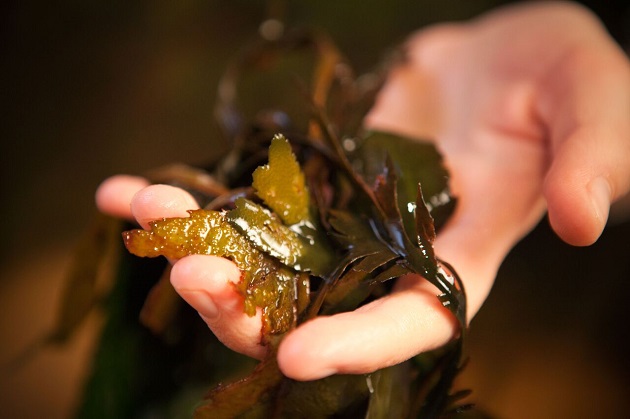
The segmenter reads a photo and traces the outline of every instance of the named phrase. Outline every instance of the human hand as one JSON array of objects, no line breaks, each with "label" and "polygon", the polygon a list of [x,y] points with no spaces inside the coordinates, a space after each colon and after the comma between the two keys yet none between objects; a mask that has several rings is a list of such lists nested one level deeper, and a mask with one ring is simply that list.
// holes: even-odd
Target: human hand
[{"label": "human hand", "polygon": [[[465,24],[435,26],[420,32],[408,41],[409,62],[393,70],[365,125],[414,137],[433,139],[444,154],[452,175],[452,188],[459,199],[456,212],[435,241],[436,255],[454,265],[465,284],[468,297],[468,319],[473,318],[489,292],[498,268],[509,249],[541,219],[547,206],[551,225],[563,239],[572,244],[587,245],[596,240],[604,226],[611,201],[628,192],[630,176],[630,68],[626,57],[589,12],[571,4],[546,2],[507,7]],[[399,279],[392,294],[352,312],[311,320],[287,335],[278,349],[278,363],[288,377],[302,380],[319,378],[333,373],[363,373],[397,363],[419,353],[443,345],[457,333],[456,322],[435,297],[436,292],[427,282],[413,276]],[[238,280],[238,271],[229,261],[209,256],[190,256],[175,262],[170,280],[183,297],[198,311],[216,335],[232,349],[260,358],[266,350],[259,345],[260,318],[243,315],[241,301],[228,282]],[[160,185],[146,187],[145,180],[117,176],[105,182],[96,195],[100,210],[137,219],[145,228],[148,221],[162,217],[187,216],[186,210],[195,208],[194,200],[181,189]]]}]

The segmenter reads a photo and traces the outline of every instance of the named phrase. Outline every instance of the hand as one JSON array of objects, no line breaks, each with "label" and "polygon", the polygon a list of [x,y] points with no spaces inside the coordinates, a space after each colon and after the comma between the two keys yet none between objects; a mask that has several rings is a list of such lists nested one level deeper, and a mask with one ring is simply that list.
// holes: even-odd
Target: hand
[{"label": "hand", "polygon": [[[475,315],[491,288],[499,266],[510,248],[536,225],[547,208],[551,224],[560,237],[574,245],[587,245],[595,241],[604,227],[611,202],[628,192],[630,176],[630,63],[591,13],[572,4],[544,2],[507,7],[465,24],[435,26],[420,32],[408,41],[409,61],[393,70],[366,122],[366,126],[433,140],[443,152],[452,174],[452,188],[460,200],[455,213],[434,244],[439,257],[451,263],[464,281],[468,296],[468,319]],[[287,335],[279,347],[278,362],[285,375],[300,380],[316,379],[335,373],[364,373],[403,361],[416,354],[443,345],[457,333],[456,322],[435,298],[436,290],[420,278],[410,276],[399,278],[393,293],[355,311],[311,320]],[[250,318],[242,313],[242,301],[229,284],[240,277],[233,263],[209,256],[190,256],[175,262],[170,280],[180,295],[198,311],[216,335],[231,349],[260,358],[265,350],[259,344],[260,316]],[[162,185],[148,186],[144,179],[120,176],[105,181],[97,192],[97,204],[102,211],[135,219],[144,227],[155,218],[187,215],[186,210],[197,207],[193,199],[181,189]]]}]

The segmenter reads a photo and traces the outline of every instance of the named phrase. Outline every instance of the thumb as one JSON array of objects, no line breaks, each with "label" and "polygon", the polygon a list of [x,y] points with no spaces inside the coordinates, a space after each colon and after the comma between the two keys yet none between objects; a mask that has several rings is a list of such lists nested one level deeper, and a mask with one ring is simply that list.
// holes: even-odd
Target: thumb
[{"label": "thumb", "polygon": [[614,161],[619,158],[613,155],[615,150],[603,150],[600,144],[601,134],[588,134],[580,132],[573,135],[564,143],[555,157],[544,183],[544,194],[547,201],[550,224],[559,236],[569,244],[583,246],[592,244],[600,235],[607,221],[611,203],[620,188],[627,188],[620,185],[620,173],[615,173],[614,166],[621,167]]},{"label": "thumb", "polygon": [[600,32],[599,36],[605,39],[594,47],[587,44],[579,51],[565,57],[541,82],[537,108],[541,120],[548,130],[551,162],[544,180],[543,192],[547,202],[550,223],[559,236],[568,243],[575,245],[590,245],[599,237],[606,223],[611,203],[629,191],[630,182],[630,63],[624,53],[608,40],[608,35]]}]

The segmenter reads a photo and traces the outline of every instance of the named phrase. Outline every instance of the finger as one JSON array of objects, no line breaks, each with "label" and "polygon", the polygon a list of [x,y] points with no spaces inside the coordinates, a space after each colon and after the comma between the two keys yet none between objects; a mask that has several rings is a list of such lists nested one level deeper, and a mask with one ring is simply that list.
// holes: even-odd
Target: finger
[{"label": "finger", "polygon": [[131,213],[143,228],[149,229],[149,222],[157,219],[175,217],[189,217],[188,211],[198,209],[199,205],[189,193],[180,188],[167,185],[151,185],[137,192],[133,197],[131,201]]},{"label": "finger", "polygon": [[[260,343],[261,319],[259,314],[251,318],[244,313],[244,301],[231,284],[240,280],[240,271],[232,262],[218,257],[202,255],[192,255],[174,262],[171,274],[171,282],[177,291],[200,315],[219,339],[227,346],[238,352],[257,358],[263,357],[265,349]],[[197,204],[190,194],[179,188],[166,185],[152,185],[141,190],[133,197],[131,207],[133,215],[144,228],[148,228],[150,221],[166,217],[189,217],[188,210],[198,208]]]},{"label": "finger", "polygon": [[[581,128],[569,135],[559,147],[545,180],[544,193],[548,203],[550,223],[559,236],[569,243],[576,245],[588,245],[597,240],[607,221],[611,203],[621,195],[627,192],[630,175],[630,151],[627,147],[630,143],[630,128],[627,129],[627,134],[619,135],[606,128]],[[608,144],[608,148],[601,147],[602,142]]]},{"label": "finger", "polygon": [[144,178],[135,176],[123,175],[117,175],[104,180],[97,189],[95,196],[96,204],[99,211],[112,216],[122,218],[129,220],[133,220],[133,216],[131,212],[130,204],[133,197],[137,192],[149,185],[149,181]]},{"label": "finger", "polygon": [[630,63],[620,50],[611,42],[600,42],[597,50],[585,48],[568,56],[548,78],[542,81],[540,91],[544,92],[539,101],[540,115],[550,128],[552,163],[545,180],[544,193],[548,203],[550,223],[560,237],[573,245],[587,245],[593,243],[599,236],[607,221],[610,204],[630,189],[630,84]]},{"label": "finger", "polygon": [[339,373],[366,373],[399,363],[421,352],[437,348],[453,338],[457,330],[455,319],[442,305],[436,297],[437,292],[418,277],[411,276],[401,280],[398,291],[353,311],[328,317],[318,317],[302,325],[286,336],[279,346],[278,359],[279,367],[286,376],[299,380],[313,380]]},{"label": "finger", "polygon": [[[285,375],[296,380],[312,380],[339,373],[367,373],[405,361],[419,353],[439,348],[454,338],[458,332],[458,325],[450,311],[443,307],[437,297],[440,292],[425,280],[415,275],[409,275],[398,280],[393,293],[351,312],[316,318],[302,325],[287,335],[280,345],[278,355],[279,366]],[[467,315],[469,320],[475,315],[488,295],[501,262],[510,245],[503,240],[490,240],[489,235],[499,234],[485,231],[473,223],[462,220],[459,224],[448,228],[436,239],[435,248],[439,255],[454,265],[467,290]]]},{"label": "finger", "polygon": [[239,269],[230,261],[220,257],[200,255],[192,255],[181,259],[174,264],[171,274],[171,283],[180,296],[190,304],[199,314],[219,340],[234,351],[259,359],[265,354],[266,348],[260,344],[261,338],[261,315],[259,311],[255,316],[250,317],[244,313],[244,302],[242,296],[236,292],[233,284],[239,281],[241,275]]}]

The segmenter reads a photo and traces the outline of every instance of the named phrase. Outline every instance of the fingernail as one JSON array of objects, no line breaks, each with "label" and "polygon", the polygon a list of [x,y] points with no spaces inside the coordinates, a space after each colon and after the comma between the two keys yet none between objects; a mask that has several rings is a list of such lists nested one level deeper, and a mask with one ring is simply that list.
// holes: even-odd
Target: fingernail
[{"label": "fingernail", "polygon": [[217,317],[219,313],[216,303],[206,291],[188,290],[184,291],[180,290],[180,294],[201,316],[205,318],[210,319]]},{"label": "fingernail", "polygon": [[600,177],[591,181],[589,188],[590,196],[595,215],[602,227],[605,224],[608,217],[611,201],[611,189],[607,179]]}]

